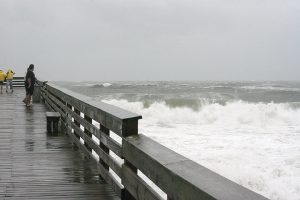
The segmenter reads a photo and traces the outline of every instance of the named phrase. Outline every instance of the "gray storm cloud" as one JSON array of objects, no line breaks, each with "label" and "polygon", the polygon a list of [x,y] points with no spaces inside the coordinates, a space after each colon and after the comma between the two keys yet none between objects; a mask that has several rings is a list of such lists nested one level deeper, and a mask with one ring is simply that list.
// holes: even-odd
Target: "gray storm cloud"
[{"label": "gray storm cloud", "polygon": [[31,63],[35,63],[37,76],[47,80],[67,80],[71,81],[88,80],[235,80],[299,80],[300,62],[300,1],[292,0],[247,0],[243,1],[229,0],[187,0],[183,1],[175,0],[104,0],[100,1],[76,0],[0,0],[0,68],[5,69],[9,67],[15,69],[18,75],[23,76],[27,66]]}]

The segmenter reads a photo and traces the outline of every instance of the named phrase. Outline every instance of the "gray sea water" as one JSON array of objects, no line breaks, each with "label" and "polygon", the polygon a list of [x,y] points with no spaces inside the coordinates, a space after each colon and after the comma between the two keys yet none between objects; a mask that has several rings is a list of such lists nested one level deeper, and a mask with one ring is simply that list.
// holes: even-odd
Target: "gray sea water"
[{"label": "gray sea water", "polygon": [[300,82],[165,82],[162,81],[158,82],[108,82],[56,82],[59,84],[74,91],[93,97],[97,97],[100,99],[125,99],[131,102],[140,101],[146,106],[148,106],[155,102],[164,102],[171,107],[189,107],[198,110],[203,104],[212,103],[218,103],[223,105],[229,102],[242,100],[243,101],[253,103],[262,102],[266,103],[270,102],[279,103],[289,103],[295,107],[299,107],[300,97]]},{"label": "gray sea water", "polygon": [[206,167],[248,188],[274,200],[300,200],[300,82],[182,82],[172,82],[160,81],[158,82],[55,82],[59,85],[76,92],[89,96],[98,101],[102,101],[142,115],[143,119],[139,121],[139,131],[164,145]]}]

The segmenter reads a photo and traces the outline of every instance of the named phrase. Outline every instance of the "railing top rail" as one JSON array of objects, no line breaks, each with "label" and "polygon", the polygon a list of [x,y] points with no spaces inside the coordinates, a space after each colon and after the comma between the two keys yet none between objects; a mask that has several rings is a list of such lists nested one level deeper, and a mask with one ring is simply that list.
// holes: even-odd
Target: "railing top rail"
[{"label": "railing top rail", "polygon": [[134,113],[115,106],[102,102],[93,100],[90,97],[76,93],[65,88],[59,86],[52,83],[47,83],[47,86],[59,93],[69,97],[72,98],[79,100],[82,104],[83,105],[88,105],[93,107],[98,110],[121,120],[121,121],[125,121],[128,119],[141,119],[142,117],[143,116]]},{"label": "railing top rail", "polygon": [[139,135],[126,138],[123,142],[123,147],[124,157],[131,163],[141,171],[168,194],[171,199],[211,199],[234,200],[266,200],[268,199],[248,189],[212,171],[205,167],[200,165],[154,141],[143,134],[139,134]]},{"label": "railing top rail", "polygon": [[20,77],[22,76],[16,76],[12,78],[15,80],[24,80],[24,76]]}]

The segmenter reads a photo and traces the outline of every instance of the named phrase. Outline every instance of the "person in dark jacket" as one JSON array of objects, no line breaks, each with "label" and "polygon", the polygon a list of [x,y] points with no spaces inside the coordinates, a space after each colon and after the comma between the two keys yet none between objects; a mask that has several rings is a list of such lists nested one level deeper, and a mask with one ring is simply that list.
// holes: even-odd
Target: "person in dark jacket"
[{"label": "person in dark jacket", "polygon": [[25,82],[26,96],[23,101],[26,105],[26,106],[30,106],[31,105],[31,101],[34,90],[34,86],[36,81],[36,79],[35,75],[33,71],[34,71],[34,65],[32,64],[30,64],[27,70],[27,72],[25,78]]}]

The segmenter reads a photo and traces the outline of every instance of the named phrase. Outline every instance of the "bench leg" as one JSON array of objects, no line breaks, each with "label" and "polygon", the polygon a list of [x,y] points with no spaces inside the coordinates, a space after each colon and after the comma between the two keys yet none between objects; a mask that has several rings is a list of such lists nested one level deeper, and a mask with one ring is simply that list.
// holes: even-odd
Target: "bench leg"
[{"label": "bench leg", "polygon": [[48,119],[47,120],[47,130],[50,134],[52,131],[51,129],[53,128],[51,128],[52,120]]},{"label": "bench leg", "polygon": [[53,131],[54,133],[58,133],[58,124],[59,120],[54,120],[53,123]]}]

